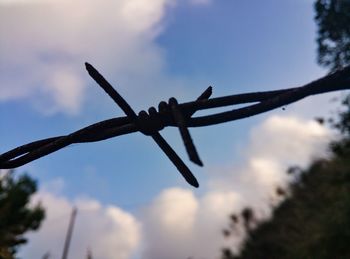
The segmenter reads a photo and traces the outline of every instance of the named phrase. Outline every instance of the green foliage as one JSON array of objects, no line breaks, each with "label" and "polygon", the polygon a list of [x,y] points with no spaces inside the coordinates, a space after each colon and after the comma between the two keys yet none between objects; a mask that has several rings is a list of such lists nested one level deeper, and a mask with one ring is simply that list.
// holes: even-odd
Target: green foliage
[{"label": "green foliage", "polygon": [[328,68],[332,71],[343,68],[350,63],[350,0],[317,0],[314,5],[316,13],[315,19],[318,26],[318,36],[317,40],[318,46],[318,63]]},{"label": "green foliage", "polygon": [[18,177],[14,177],[13,171],[11,171],[0,177],[0,258],[13,258],[19,245],[26,243],[27,241],[24,235],[27,231],[38,229],[45,215],[44,211],[40,204],[30,207],[28,205],[31,195],[36,192],[36,182],[27,175],[22,175]]}]

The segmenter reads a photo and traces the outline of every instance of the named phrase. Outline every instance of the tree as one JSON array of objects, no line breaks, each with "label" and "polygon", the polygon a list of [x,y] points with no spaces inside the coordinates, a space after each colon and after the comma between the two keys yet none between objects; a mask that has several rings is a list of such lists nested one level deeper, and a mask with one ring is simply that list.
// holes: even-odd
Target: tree
[{"label": "tree", "polygon": [[[254,215],[254,210],[246,208],[239,214],[231,215],[231,223],[229,229],[224,230],[224,236],[231,236],[240,225],[245,229],[246,237],[240,256],[235,254],[228,248],[223,249],[222,259],[289,258],[350,258],[350,129],[350,95],[341,102],[345,108],[339,115],[337,121],[332,123],[333,127],[339,130],[342,137],[337,141],[330,143],[331,157],[327,159],[321,159],[313,162],[310,167],[304,170],[293,168],[289,171],[294,174],[295,180],[286,191],[278,188],[276,192],[286,198],[273,211],[271,220],[263,222],[257,221]],[[316,14],[315,19],[318,26],[318,61],[320,65],[329,68],[331,72],[350,64],[350,0],[317,0],[314,5]]]},{"label": "tree", "polygon": [[350,63],[350,21],[350,0],[317,0],[314,6],[316,13],[315,19],[318,26],[318,36],[317,40],[318,46],[318,62],[319,64],[328,68],[332,71],[345,67],[346,65]]},{"label": "tree", "polygon": [[13,259],[19,245],[25,244],[27,240],[24,236],[24,234],[31,230],[37,230],[45,216],[44,210],[39,203],[35,206],[28,206],[30,198],[37,190],[36,183],[32,178],[25,174],[15,177],[13,171],[9,171],[0,177],[0,258]]}]

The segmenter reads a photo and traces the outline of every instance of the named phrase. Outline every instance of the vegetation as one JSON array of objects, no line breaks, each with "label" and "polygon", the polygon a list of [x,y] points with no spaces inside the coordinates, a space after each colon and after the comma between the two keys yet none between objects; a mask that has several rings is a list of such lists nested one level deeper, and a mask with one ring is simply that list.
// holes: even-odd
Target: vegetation
[{"label": "vegetation", "polygon": [[342,68],[350,63],[350,21],[350,0],[316,0],[315,7],[316,14],[315,19],[318,26],[318,36],[317,40],[318,46],[318,63],[332,70],[333,71]]},{"label": "vegetation", "polygon": [[[274,209],[271,220],[259,223],[254,216],[254,210],[247,208],[239,215],[232,215],[230,229],[223,231],[226,236],[234,234],[239,224],[242,224],[247,236],[240,255],[236,255],[229,249],[223,249],[222,259],[246,259],[303,258],[350,258],[350,124],[350,95],[343,101],[344,109],[340,114],[337,122],[332,122],[333,127],[339,130],[342,137],[337,141],[331,143],[330,148],[332,155],[327,159],[322,159],[313,162],[311,166],[305,170],[298,168],[292,168],[289,172],[294,174],[295,180],[287,190],[277,189],[277,194],[284,196],[285,200]],[[315,5],[316,14],[315,19],[318,26],[318,60],[319,64],[328,68],[332,71],[342,68],[350,64],[350,0],[316,0]]]},{"label": "vegetation", "polygon": [[45,215],[43,208],[38,204],[34,207],[29,206],[30,197],[36,192],[36,182],[27,175],[23,175],[15,177],[13,171],[10,171],[0,176],[0,258],[11,259],[15,256],[18,246],[26,243],[27,239],[23,235],[31,230],[37,230],[39,227]]}]

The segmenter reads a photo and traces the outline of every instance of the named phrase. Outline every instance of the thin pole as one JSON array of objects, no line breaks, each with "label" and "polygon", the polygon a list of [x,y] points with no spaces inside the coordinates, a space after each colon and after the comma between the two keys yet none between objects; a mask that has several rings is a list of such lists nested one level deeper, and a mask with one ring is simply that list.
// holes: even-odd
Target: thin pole
[{"label": "thin pole", "polygon": [[64,246],[62,257],[62,259],[67,259],[69,248],[70,243],[73,231],[75,219],[77,213],[77,209],[75,206],[72,211],[69,224],[65,241]]}]

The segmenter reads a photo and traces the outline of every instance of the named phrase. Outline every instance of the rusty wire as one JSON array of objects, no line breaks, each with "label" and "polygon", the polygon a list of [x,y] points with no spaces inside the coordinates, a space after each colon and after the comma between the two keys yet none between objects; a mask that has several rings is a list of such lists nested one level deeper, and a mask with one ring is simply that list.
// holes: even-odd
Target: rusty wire
[{"label": "rusty wire", "polygon": [[[96,82],[113,100],[123,111],[127,116],[114,118],[98,122],[67,135],[49,138],[36,141],[20,146],[0,155],[0,169],[16,168],[47,155],[74,143],[95,142],[139,131],[145,135],[152,138],[172,162],[189,184],[195,187],[199,186],[198,182],[190,170],[159,132],[166,127],[173,126],[178,128],[190,160],[199,166],[203,166],[190,134],[188,128],[206,126],[237,120],[259,114],[295,102],[308,96],[339,90],[350,89],[350,66],[300,87],[272,91],[238,94],[210,99],[212,88],[207,88],[195,101],[179,104],[175,98],[170,98],[168,102],[161,101],[158,106],[158,111],[153,107],[149,108],[148,112],[142,111],[137,114],[125,100],[99,72],[89,63],[85,63],[88,73]],[[192,117],[195,112],[201,110],[238,104],[250,104],[245,107],[205,116]]]}]

